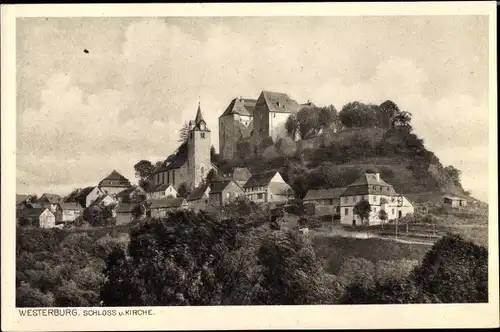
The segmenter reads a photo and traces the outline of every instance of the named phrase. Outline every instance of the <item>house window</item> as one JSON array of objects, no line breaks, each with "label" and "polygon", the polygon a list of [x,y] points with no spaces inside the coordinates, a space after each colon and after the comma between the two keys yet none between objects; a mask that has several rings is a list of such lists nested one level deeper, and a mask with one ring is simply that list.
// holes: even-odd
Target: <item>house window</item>
[{"label": "house window", "polygon": [[392,209],[392,215],[396,214],[395,213],[395,209]]},{"label": "house window", "polygon": [[263,199],[263,195],[264,194],[261,193],[257,194],[257,199]]},{"label": "house window", "polygon": [[190,132],[190,139],[194,138],[193,137],[193,132]]},{"label": "house window", "polygon": [[203,131],[200,136],[201,136],[202,140],[203,139],[205,138],[205,134]]},{"label": "house window", "polygon": [[371,197],[373,198],[372,201],[375,202],[376,202],[376,196]]},{"label": "house window", "polygon": [[345,212],[344,210],[346,217],[349,213],[349,212],[348,208],[345,208]]}]

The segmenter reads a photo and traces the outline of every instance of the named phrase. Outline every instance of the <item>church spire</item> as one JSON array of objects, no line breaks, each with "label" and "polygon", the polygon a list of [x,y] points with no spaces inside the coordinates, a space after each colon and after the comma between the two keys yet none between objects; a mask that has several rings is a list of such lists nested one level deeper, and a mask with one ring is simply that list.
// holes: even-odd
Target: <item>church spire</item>
[{"label": "church spire", "polygon": [[198,107],[196,116],[195,120],[195,124],[199,124],[202,121],[206,122],[204,120],[201,112],[200,101],[198,103]]}]

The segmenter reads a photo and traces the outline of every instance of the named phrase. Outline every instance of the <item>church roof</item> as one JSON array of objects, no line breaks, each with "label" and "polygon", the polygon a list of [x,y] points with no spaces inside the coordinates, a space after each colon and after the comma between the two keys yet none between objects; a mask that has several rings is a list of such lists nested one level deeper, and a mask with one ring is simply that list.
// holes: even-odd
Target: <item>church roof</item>
[{"label": "church roof", "polygon": [[[198,107],[196,115],[194,122],[194,129],[206,131],[210,131],[206,126],[206,122],[203,117],[202,114],[200,104],[198,104]],[[205,128],[203,130],[201,127],[201,123],[203,123],[205,124]]]},{"label": "church roof", "polygon": [[245,116],[253,116],[254,109],[256,104],[257,100],[253,99],[244,98],[238,97],[240,98],[234,98],[230,103],[224,112],[220,117],[233,114],[237,114]]},{"label": "church roof", "polygon": [[289,97],[286,93],[267,91],[262,91],[261,96],[266,103],[270,112],[287,113],[295,113],[299,111],[301,107],[295,100]]}]

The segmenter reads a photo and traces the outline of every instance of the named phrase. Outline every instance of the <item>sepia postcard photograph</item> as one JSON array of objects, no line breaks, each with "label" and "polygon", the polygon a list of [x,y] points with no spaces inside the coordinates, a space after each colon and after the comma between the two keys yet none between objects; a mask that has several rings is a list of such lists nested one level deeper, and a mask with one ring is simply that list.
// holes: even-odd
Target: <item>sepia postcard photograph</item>
[{"label": "sepia postcard photograph", "polygon": [[317,3],[65,5],[2,5],[2,202],[2,331],[241,329],[471,327],[499,327],[498,251],[496,2],[421,3]]}]

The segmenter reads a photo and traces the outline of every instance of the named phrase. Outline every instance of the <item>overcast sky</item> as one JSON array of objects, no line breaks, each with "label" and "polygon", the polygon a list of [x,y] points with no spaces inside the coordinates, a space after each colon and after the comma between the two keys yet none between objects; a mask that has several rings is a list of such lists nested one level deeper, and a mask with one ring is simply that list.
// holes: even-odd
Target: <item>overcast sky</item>
[{"label": "overcast sky", "polygon": [[199,96],[203,114],[212,132],[212,144],[218,149],[218,118],[233,97],[257,98],[261,90],[273,90],[287,93],[299,102],[310,100],[319,105],[333,104],[340,110],[349,100],[378,104],[391,98],[401,109],[413,113],[413,126],[428,148],[437,154],[444,166],[451,164],[461,170],[463,186],[477,197],[486,200],[488,183],[488,20],[486,16],[443,16],[395,17],[266,17],[238,18],[26,18],[17,20],[17,193],[50,192],[66,194],[74,188],[95,184],[115,169],[135,183],[133,164],[142,159],[154,161],[166,158],[177,146],[178,130],[184,121],[194,118]]}]

